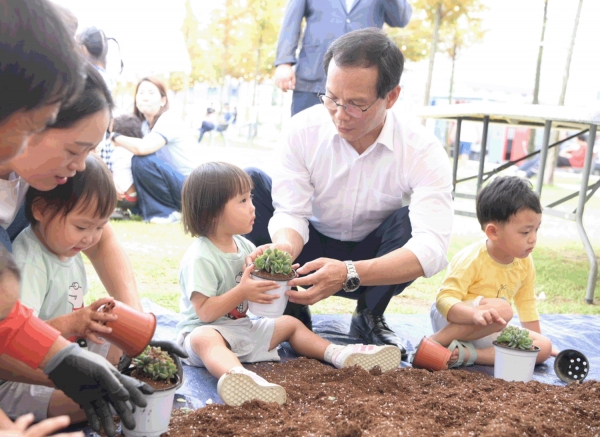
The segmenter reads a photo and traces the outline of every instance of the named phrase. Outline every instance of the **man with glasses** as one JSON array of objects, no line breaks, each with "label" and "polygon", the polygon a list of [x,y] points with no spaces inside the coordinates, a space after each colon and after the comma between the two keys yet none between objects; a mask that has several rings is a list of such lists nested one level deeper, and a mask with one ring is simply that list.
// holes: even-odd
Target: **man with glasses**
[{"label": "man with glasses", "polygon": [[[283,91],[293,90],[291,110],[292,116],[309,107],[319,104],[317,92],[325,86],[325,73],[322,69],[323,58],[328,47],[337,38],[353,30],[370,27],[382,27],[384,23],[392,27],[403,27],[408,24],[412,14],[412,8],[407,0],[288,0],[278,41],[275,63],[276,68],[274,78],[275,84]],[[301,35],[302,43],[298,57],[296,54]],[[302,32],[302,21],[306,22]]]},{"label": "man with glasses", "polygon": [[392,297],[399,294],[415,279],[422,276],[430,277],[445,267],[453,216],[451,193],[451,173],[448,158],[439,141],[419,124],[391,110],[401,91],[399,84],[404,62],[403,55],[391,39],[380,29],[368,28],[351,32],[334,41],[325,55],[326,86],[319,98],[323,104],[312,107],[293,117],[291,130],[283,147],[281,164],[272,179],[259,169],[246,169],[254,181],[255,227],[247,237],[259,247],[246,261],[251,262],[268,247],[274,246],[289,253],[301,266],[298,270],[300,277],[289,282],[290,287],[300,287],[306,291],[287,290],[290,302],[286,311],[311,327],[308,306],[332,295],[357,299],[357,306],[352,318],[350,333],[369,344],[392,344],[401,348],[405,360],[406,351],[400,339],[386,324],[384,313]]}]

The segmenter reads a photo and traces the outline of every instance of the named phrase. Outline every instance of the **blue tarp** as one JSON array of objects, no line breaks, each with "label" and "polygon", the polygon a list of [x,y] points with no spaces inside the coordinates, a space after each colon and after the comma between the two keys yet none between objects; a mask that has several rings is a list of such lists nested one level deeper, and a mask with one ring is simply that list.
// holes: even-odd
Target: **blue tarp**
[{"label": "blue tarp", "polygon": [[[600,316],[572,315],[541,315],[542,332],[551,339],[553,343],[559,350],[568,349],[575,349],[581,352],[588,358],[590,370],[586,381],[591,379],[600,380]],[[214,403],[222,403],[216,391],[217,380],[204,369],[184,366],[184,385],[177,391],[174,408],[186,407],[194,409],[203,407],[209,399]],[[392,314],[385,316],[389,326],[405,340],[409,355],[422,338],[433,333],[428,315],[408,315]],[[351,315],[313,315],[313,328],[314,332],[337,344],[361,343],[359,339],[348,336]],[[179,315],[154,303],[147,299],[141,299],[144,309],[156,314],[158,322],[154,340],[173,340],[176,335],[175,327],[179,319]],[[536,366],[534,376],[535,381],[558,385],[566,385],[554,373],[554,358],[550,358],[543,364]],[[286,342],[279,349],[279,354],[283,362],[298,357]],[[493,376],[493,366],[474,366],[468,370],[483,372]],[[408,363],[402,362],[402,367],[411,367]],[[87,429],[86,435],[96,435]]]}]

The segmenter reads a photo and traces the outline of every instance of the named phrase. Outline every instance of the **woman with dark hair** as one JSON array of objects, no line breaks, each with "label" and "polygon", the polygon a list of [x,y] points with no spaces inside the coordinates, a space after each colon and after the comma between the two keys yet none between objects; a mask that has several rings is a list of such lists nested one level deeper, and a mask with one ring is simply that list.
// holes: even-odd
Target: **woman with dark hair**
[{"label": "woman with dark hair", "polygon": [[[93,27],[88,27],[77,35],[77,41],[80,45],[84,55],[89,62],[98,70],[104,79],[110,91],[114,89],[115,83],[114,79],[106,72],[108,48],[108,41],[111,40],[118,44],[118,42],[113,38],[107,38],[103,30]],[[123,68],[123,64],[121,60],[121,69]]]},{"label": "woman with dark hair", "polygon": [[[7,13],[0,16],[2,42],[0,61],[2,87],[10,92],[2,107],[0,146],[2,160],[0,164],[0,238],[2,253],[9,259],[11,242],[28,223],[23,217],[23,200],[29,185],[41,190],[49,190],[64,183],[78,171],[85,168],[85,158],[104,136],[113,104],[111,96],[101,76],[91,65],[85,67],[85,77],[81,72],[72,37],[61,20],[61,15],[44,0],[27,0],[0,4]],[[107,362],[82,350],[62,337],[58,331],[33,316],[32,311],[18,302],[19,288],[0,287],[0,374],[7,379],[32,380],[46,378],[84,408],[91,426],[100,431],[101,421],[108,435],[114,435],[114,423],[108,407],[111,402],[129,429],[135,426],[131,406],[126,404],[128,398],[141,407],[147,405],[141,394],[152,390],[136,380],[122,376]],[[131,265],[111,228],[107,226],[98,245],[86,253],[110,294],[140,309]],[[81,87],[78,82],[85,78],[83,91],[70,95]],[[34,369],[43,368],[47,377]],[[0,429],[8,427],[2,422]],[[15,43],[12,38],[21,38]]]},{"label": "woman with dark hair", "polygon": [[0,108],[0,163],[7,161],[24,150],[28,137],[43,130],[53,122],[62,103],[76,96],[83,83],[83,77],[81,73],[81,60],[76,49],[72,35],[62,20],[63,15],[45,0],[18,1],[1,0],[0,5],[2,12],[0,16],[0,88],[3,93]]},{"label": "woman with dark hair", "polygon": [[192,131],[184,126],[182,120],[170,111],[166,88],[163,83],[154,78],[146,77],[137,84],[135,99],[134,114],[143,121],[142,130],[145,136],[141,139],[126,136],[114,131],[110,138],[116,147],[122,147],[133,153],[132,164],[132,171],[137,194],[138,204],[144,219],[149,222],[162,224],[180,221],[181,201],[181,190],[185,178],[199,162],[198,150],[194,147],[195,139]]}]

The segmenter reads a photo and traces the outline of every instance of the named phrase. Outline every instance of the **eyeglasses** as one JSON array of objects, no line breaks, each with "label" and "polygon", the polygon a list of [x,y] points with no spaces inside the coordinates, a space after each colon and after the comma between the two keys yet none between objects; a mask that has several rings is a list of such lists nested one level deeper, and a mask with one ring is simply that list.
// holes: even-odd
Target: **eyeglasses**
[{"label": "eyeglasses", "polygon": [[357,119],[361,118],[366,111],[377,102],[378,98],[370,105],[365,109],[363,109],[355,105],[350,103],[345,105],[339,104],[330,97],[320,93],[319,92],[318,96],[323,105],[330,111],[336,111],[338,107],[342,107],[346,112],[350,116]]}]

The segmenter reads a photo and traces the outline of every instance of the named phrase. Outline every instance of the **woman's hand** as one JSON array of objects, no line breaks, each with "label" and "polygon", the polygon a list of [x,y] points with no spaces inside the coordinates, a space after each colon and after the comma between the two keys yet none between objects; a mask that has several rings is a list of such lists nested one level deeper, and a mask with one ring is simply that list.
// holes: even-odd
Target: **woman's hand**
[{"label": "woman's hand", "polygon": [[52,435],[56,437],[83,437],[83,432],[78,432],[55,434],[54,433],[66,427],[70,424],[70,420],[68,416],[59,416],[44,420],[32,426],[34,419],[34,415],[29,413],[18,418],[13,422],[0,410],[0,437],[44,437]]}]

